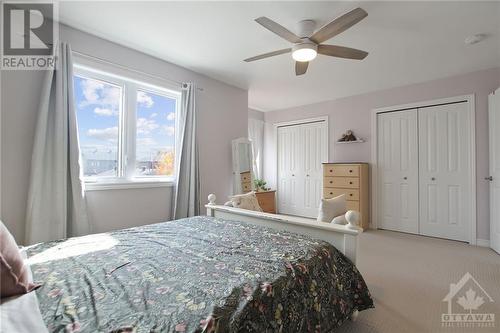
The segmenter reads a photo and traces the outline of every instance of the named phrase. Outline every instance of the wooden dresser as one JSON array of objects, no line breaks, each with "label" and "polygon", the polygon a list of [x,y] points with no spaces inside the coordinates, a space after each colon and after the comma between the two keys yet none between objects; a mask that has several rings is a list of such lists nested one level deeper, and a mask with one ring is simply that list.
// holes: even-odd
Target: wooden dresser
[{"label": "wooden dresser", "polygon": [[366,163],[323,163],[323,198],[327,199],[341,195],[346,193],[347,205],[347,210],[355,210],[361,213],[360,222],[360,226],[364,229],[368,228],[369,224],[369,165]]},{"label": "wooden dresser", "polygon": [[258,202],[263,211],[267,213],[271,213],[275,214],[276,212],[275,197],[275,192],[277,191],[263,191],[261,192],[255,192]]},{"label": "wooden dresser", "polygon": [[251,179],[251,175],[250,171],[246,171],[248,172],[244,172],[240,173],[241,185],[242,194],[243,193],[247,193],[251,191],[252,190]]}]

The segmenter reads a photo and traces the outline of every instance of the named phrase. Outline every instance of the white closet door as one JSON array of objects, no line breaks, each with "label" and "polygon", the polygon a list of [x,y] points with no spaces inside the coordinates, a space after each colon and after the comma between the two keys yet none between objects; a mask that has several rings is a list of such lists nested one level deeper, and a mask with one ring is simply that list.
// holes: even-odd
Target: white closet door
[{"label": "white closet door", "polygon": [[326,122],[317,122],[300,126],[301,128],[304,145],[304,154],[303,158],[304,164],[304,172],[299,180],[303,182],[303,211],[301,215],[307,217],[316,218],[318,215],[319,204],[322,196],[322,163],[328,162],[328,145],[327,147],[328,137]]},{"label": "white closet door", "polygon": [[418,160],[417,129],[417,109],[378,114],[377,116],[378,136],[378,176],[378,220],[379,228],[412,233],[418,233]]},{"label": "white closet door", "polygon": [[317,217],[319,204],[322,194],[322,163],[328,161],[328,135],[326,121],[279,127],[278,128],[278,190],[277,194],[278,200],[278,211],[283,214],[310,217],[314,218]]},{"label": "white closet door", "polygon": [[300,137],[300,129],[295,126],[278,127],[278,208],[280,213],[287,214],[296,215],[300,208],[301,203],[299,196],[301,192],[299,188],[300,184],[297,180],[297,176],[301,171],[301,158],[303,147],[302,141]]},{"label": "white closet door", "polygon": [[489,143],[490,149],[490,177],[488,177],[490,182],[490,247],[500,254],[500,88],[494,93],[489,96],[489,133],[490,139]]},{"label": "white closet door", "polygon": [[469,241],[470,215],[471,199],[469,153],[470,135],[467,103],[456,103],[445,105],[421,108],[418,112],[419,122],[419,158],[420,188],[419,192],[420,200],[420,234],[464,241]]}]

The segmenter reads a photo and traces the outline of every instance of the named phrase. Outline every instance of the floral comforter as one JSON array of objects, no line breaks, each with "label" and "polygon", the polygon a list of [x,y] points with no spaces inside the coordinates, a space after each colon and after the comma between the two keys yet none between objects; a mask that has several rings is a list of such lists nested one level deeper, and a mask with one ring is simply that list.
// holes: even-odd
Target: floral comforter
[{"label": "floral comforter", "polygon": [[328,243],[293,233],[281,232],[258,226],[206,217],[196,217],[151,225],[113,232],[39,244],[29,249],[28,254],[35,281],[44,283],[36,292],[44,320],[50,332],[329,332],[344,322],[355,309],[363,310],[374,306],[364,280],[354,265],[347,258]]}]

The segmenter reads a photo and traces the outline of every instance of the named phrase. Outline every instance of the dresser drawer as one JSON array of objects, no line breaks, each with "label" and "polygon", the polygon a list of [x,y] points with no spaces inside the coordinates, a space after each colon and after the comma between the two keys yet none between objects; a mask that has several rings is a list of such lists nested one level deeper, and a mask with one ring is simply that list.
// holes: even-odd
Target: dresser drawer
[{"label": "dresser drawer", "polygon": [[324,168],[324,176],[350,177],[358,177],[359,175],[359,165],[347,165],[336,164],[334,165],[325,165]]},{"label": "dresser drawer", "polygon": [[359,201],[347,201],[346,207],[348,211],[351,210],[357,211],[360,212],[360,205]]},{"label": "dresser drawer", "polygon": [[351,177],[324,177],[323,184],[324,187],[328,188],[332,187],[349,188],[359,188],[359,178]]},{"label": "dresser drawer", "polygon": [[351,201],[358,201],[359,199],[359,190],[355,189],[332,188],[331,188],[325,188],[323,192],[324,198],[331,198],[339,196],[343,194],[347,195],[346,196],[346,200]]},{"label": "dresser drawer", "polygon": [[242,184],[242,192],[245,193],[250,192],[252,188],[251,189],[251,185],[250,182],[245,182],[243,183]]},{"label": "dresser drawer", "polygon": [[250,172],[244,172],[246,173],[241,173],[240,175],[242,183],[243,182],[249,182],[251,181],[251,177]]}]

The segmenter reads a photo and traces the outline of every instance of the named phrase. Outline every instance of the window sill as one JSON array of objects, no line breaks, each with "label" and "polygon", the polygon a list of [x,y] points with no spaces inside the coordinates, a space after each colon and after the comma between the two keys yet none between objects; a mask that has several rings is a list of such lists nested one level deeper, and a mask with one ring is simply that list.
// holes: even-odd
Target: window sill
[{"label": "window sill", "polygon": [[174,187],[175,183],[174,180],[168,179],[169,180],[151,179],[134,179],[134,180],[96,181],[85,181],[85,191],[113,190],[137,189],[142,188]]}]

